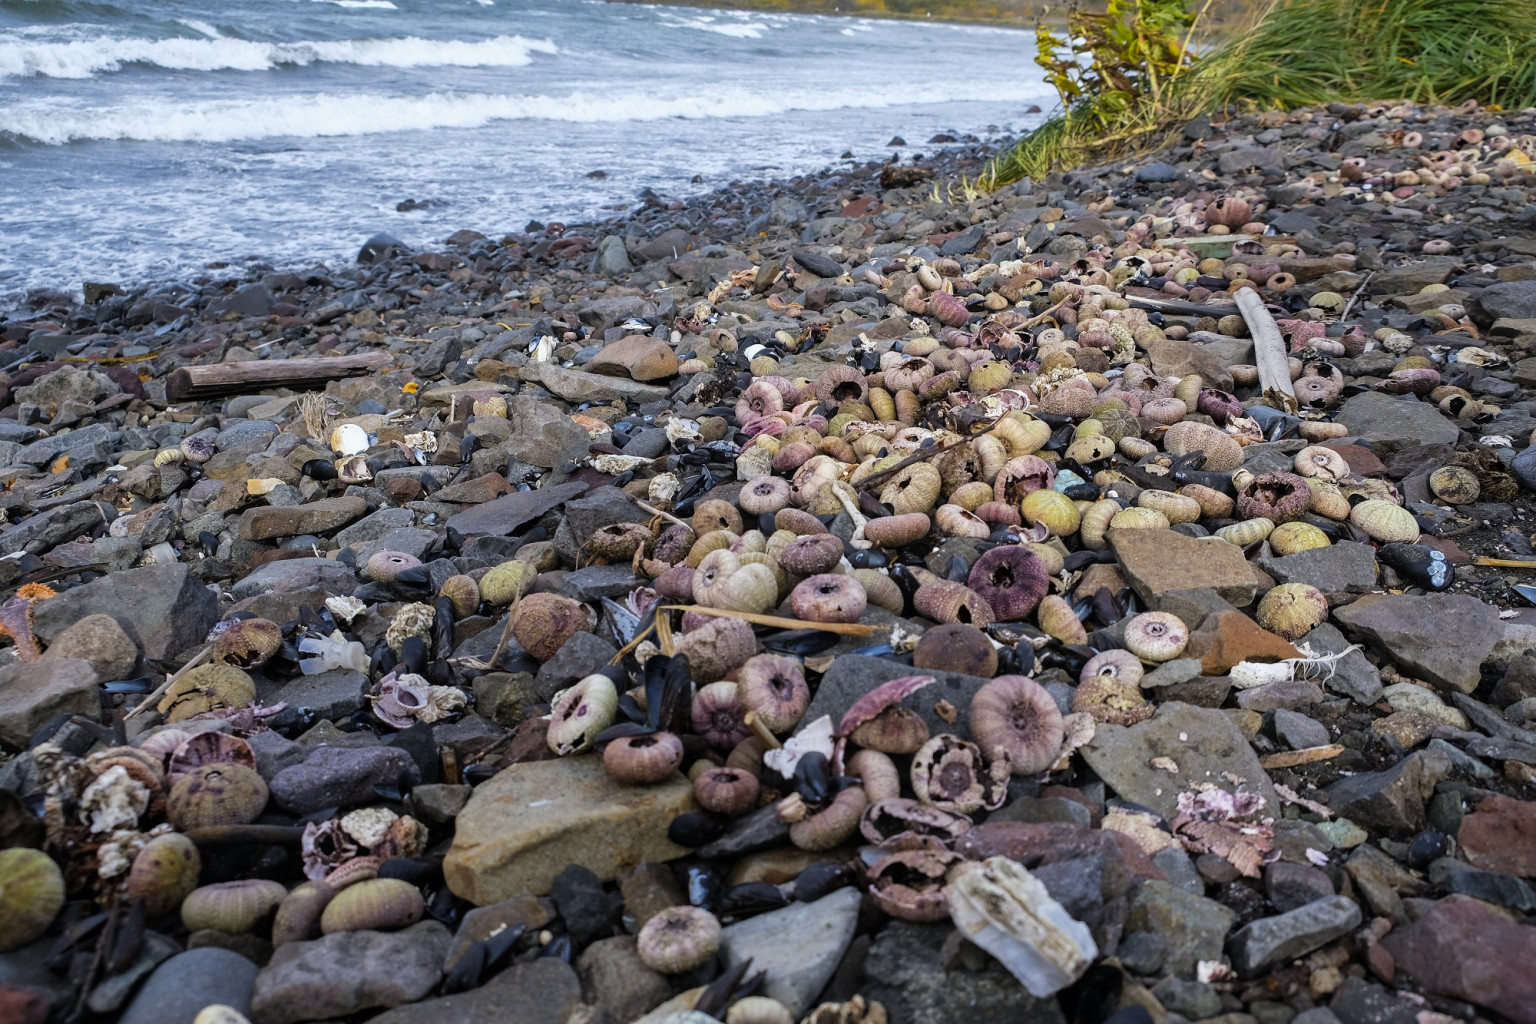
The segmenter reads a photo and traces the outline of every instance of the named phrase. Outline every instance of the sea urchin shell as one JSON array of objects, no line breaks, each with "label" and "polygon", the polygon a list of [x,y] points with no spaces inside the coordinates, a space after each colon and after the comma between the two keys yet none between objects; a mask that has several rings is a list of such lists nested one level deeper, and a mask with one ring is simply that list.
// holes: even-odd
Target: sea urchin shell
[{"label": "sea urchin shell", "polygon": [[1048,591],[1049,579],[1045,565],[1030,549],[1017,545],[1003,545],[985,552],[973,565],[967,581],[971,589],[985,600],[1000,620],[1021,620],[1032,612]]},{"label": "sea urchin shell", "polygon": [[969,707],[968,722],[972,737],[981,749],[989,753],[1000,749],[1005,753],[1014,775],[1031,775],[1049,769],[1056,759],[1064,736],[1064,726],[1060,710],[1048,692],[1031,678],[1019,675],[1004,675],[992,680],[978,690]]},{"label": "sea urchin shell", "polygon": [[1126,649],[1144,662],[1161,663],[1178,657],[1183,651],[1189,640],[1188,627],[1172,613],[1154,611],[1137,614],[1126,625],[1124,639]]},{"label": "sea urchin shell", "polygon": [[718,950],[721,937],[720,921],[708,911],[694,906],[671,906],[652,916],[641,930],[637,938],[637,951],[643,963],[652,969],[667,974],[683,973],[705,965]]}]

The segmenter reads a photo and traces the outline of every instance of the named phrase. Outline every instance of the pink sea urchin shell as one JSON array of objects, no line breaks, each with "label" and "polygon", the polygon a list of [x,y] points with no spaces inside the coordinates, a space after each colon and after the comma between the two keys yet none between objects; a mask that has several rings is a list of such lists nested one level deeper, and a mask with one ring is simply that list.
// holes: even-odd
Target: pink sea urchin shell
[{"label": "pink sea urchin shell", "polygon": [[968,713],[968,722],[973,739],[987,753],[1000,749],[1006,754],[1015,775],[1032,775],[1050,768],[1058,755],[1065,733],[1061,712],[1051,695],[1034,680],[1018,675],[1000,676],[983,686],[972,700]]}]

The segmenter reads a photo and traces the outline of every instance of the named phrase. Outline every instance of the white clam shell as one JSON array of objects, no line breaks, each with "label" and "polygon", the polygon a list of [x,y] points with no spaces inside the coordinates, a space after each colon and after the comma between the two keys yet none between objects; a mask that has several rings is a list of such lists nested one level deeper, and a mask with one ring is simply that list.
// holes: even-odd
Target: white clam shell
[{"label": "white clam shell", "polygon": [[370,447],[367,431],[355,424],[343,424],[333,429],[330,436],[330,445],[332,450],[343,456],[357,455],[365,451]]}]

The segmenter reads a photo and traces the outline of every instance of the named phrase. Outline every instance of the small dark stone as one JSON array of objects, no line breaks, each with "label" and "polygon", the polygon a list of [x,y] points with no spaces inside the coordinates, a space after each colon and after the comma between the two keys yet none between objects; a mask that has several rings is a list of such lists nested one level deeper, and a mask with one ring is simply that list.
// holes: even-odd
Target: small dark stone
[{"label": "small dark stone", "polygon": [[573,941],[580,948],[612,933],[615,905],[603,888],[602,882],[594,872],[580,865],[571,865],[562,871],[553,882],[551,895]]}]

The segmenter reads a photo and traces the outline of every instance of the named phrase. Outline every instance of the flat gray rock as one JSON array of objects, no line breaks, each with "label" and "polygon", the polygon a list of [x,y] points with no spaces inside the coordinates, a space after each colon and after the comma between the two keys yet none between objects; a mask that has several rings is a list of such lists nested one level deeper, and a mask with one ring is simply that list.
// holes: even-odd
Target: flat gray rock
[{"label": "flat gray rock", "polygon": [[665,400],[669,395],[668,389],[639,383],[630,380],[561,367],[551,362],[530,362],[519,370],[520,379],[542,385],[555,395],[572,402],[609,402],[620,400],[638,404]]},{"label": "flat gray rock", "polygon": [[[180,563],[168,565],[153,565],[111,574],[80,587],[68,590],[35,606],[33,628],[38,637],[49,644],[68,627],[88,615],[105,614],[115,619],[147,660],[157,660],[201,646],[220,613],[219,596],[190,572],[189,566]],[[265,568],[286,563],[271,563]]]},{"label": "flat gray rock", "polygon": [[1468,693],[1477,688],[1481,665],[1505,634],[1497,608],[1464,594],[1428,594],[1421,596],[1399,595],[1367,598],[1335,610],[1332,616],[1352,635],[1389,657],[1397,666],[1418,679]]},{"label": "flat gray rock", "polygon": [[280,560],[266,563],[232,586],[231,593],[238,600],[269,594],[317,589],[329,594],[350,594],[358,585],[358,575],[353,569],[340,561],[323,558],[301,558]]},{"label": "flat gray rock", "polygon": [[1303,956],[1348,932],[1360,924],[1362,916],[1359,906],[1346,896],[1334,894],[1281,914],[1256,920],[1240,929],[1233,935],[1228,945],[1235,969],[1242,975],[1252,976],[1271,966]]},{"label": "flat gray rock", "polygon": [[258,973],[250,1005],[253,1024],[293,1024],[346,1016],[367,1009],[395,1007],[427,996],[441,980],[441,961],[451,937],[445,927],[434,921],[425,921],[399,932],[356,931],[338,932],[316,940],[285,943],[277,948],[268,964]]},{"label": "flat gray rock", "polygon": [[253,984],[257,973],[256,965],[239,954],[216,948],[199,948],[180,953],[163,962],[147,980],[119,1019],[120,1024],[191,1024],[198,1013],[209,1004],[229,1005],[243,1014],[250,1015]]},{"label": "flat gray rock", "polygon": [[863,695],[885,682],[913,675],[932,675],[936,682],[901,701],[899,705],[921,714],[933,733],[949,732],[968,739],[969,733],[964,714],[953,724],[941,720],[934,708],[939,700],[947,700],[957,708],[967,708],[975,694],[988,680],[959,674],[916,668],[880,658],[856,655],[844,655],[837,658],[823,679],[802,722],[807,725],[824,715],[830,715],[835,728],[848,708]]},{"label": "flat gray rock", "polygon": [[538,490],[512,493],[470,508],[451,517],[447,522],[447,527],[466,535],[477,534],[504,536],[564,502],[578,497],[590,489],[588,484],[573,481]]},{"label": "flat gray rock", "polygon": [[1156,881],[1143,881],[1132,895],[1125,929],[1127,937],[1138,932],[1150,933],[1160,939],[1165,949],[1164,969],[1175,976],[1192,978],[1198,961],[1219,959],[1227,934],[1237,919],[1237,913],[1215,900],[1189,892],[1175,884]]},{"label": "flat gray rock", "polygon": [[1334,416],[1353,435],[1371,441],[1378,454],[1383,456],[1399,449],[1439,443],[1455,444],[1460,432],[1455,423],[1445,417],[1430,403],[1417,401],[1412,396],[1398,397],[1375,391],[1369,391],[1350,397]]},{"label": "flat gray rock", "polygon": [[1340,655],[1330,663],[1310,670],[1309,677],[1320,683],[1327,690],[1349,696],[1358,703],[1368,705],[1375,703],[1383,688],[1379,671],[1344,635],[1338,628],[1330,623],[1324,623],[1305,635],[1299,643],[1311,651],[1314,657],[1325,655]]},{"label": "flat gray rock", "polygon": [[[1251,745],[1224,712],[1176,702],[1162,704],[1153,718],[1131,727],[1099,725],[1093,741],[1081,750],[1087,763],[1122,799],[1149,807],[1168,819],[1174,816],[1178,794],[1199,783],[1211,783],[1230,792],[1236,788],[1228,776],[1241,778],[1245,789],[1265,797],[1267,811],[1279,812],[1278,798]],[[1166,758],[1178,767],[1177,774],[1152,765],[1153,758]]]},{"label": "flat gray rock", "polygon": [[1325,547],[1316,548],[1286,556],[1260,559],[1257,564],[1280,584],[1297,583],[1313,586],[1324,593],[1366,593],[1375,587],[1378,573],[1374,547],[1347,540]]},{"label": "flat gray rock", "polygon": [[796,1019],[807,1012],[838,966],[855,933],[862,896],[858,889],[842,888],[812,903],[797,903],[726,927],[722,933],[720,955],[726,968],[751,958],[753,971],[767,971],[764,994],[782,1002]]}]

